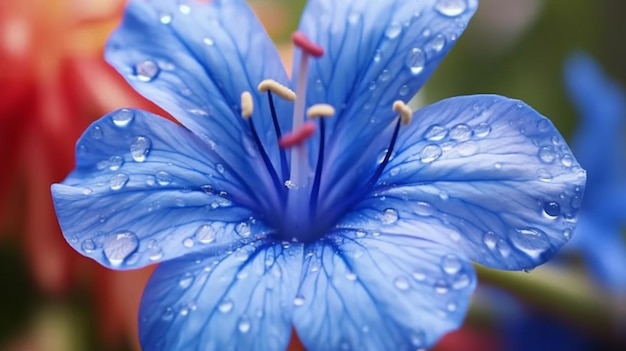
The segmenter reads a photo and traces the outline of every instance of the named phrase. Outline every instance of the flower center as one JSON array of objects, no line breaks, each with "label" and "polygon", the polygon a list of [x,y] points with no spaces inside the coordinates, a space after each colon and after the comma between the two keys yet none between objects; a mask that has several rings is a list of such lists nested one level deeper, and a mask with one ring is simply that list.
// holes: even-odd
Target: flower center
[{"label": "flower center", "polygon": [[[274,129],[278,142],[280,165],[278,172],[272,163],[255,127],[252,116],[254,112],[252,93],[246,91],[241,94],[241,116],[248,121],[250,132],[271,179],[278,194],[278,213],[267,213],[269,222],[274,228],[279,239],[292,241],[311,242],[320,239],[341,217],[344,213],[329,213],[319,208],[320,192],[323,179],[326,138],[326,119],[335,115],[335,109],[329,104],[316,104],[306,108],[306,92],[309,61],[311,57],[321,57],[324,53],[323,49],[309,41],[302,33],[296,32],[292,37],[294,43],[301,52],[295,92],[275,81],[269,79],[261,82],[258,87],[259,92],[267,93]],[[360,188],[364,191],[353,191],[347,188],[345,212],[366,193],[372,189],[388,164],[398,136],[401,124],[408,124],[412,116],[412,110],[402,101],[396,101],[393,105],[393,109],[398,115],[390,142],[384,157],[369,179]],[[293,113],[292,130],[284,135],[281,129],[275,107],[274,95],[294,103]],[[316,163],[314,169],[310,165],[308,147],[308,141],[319,131],[319,144]]]}]

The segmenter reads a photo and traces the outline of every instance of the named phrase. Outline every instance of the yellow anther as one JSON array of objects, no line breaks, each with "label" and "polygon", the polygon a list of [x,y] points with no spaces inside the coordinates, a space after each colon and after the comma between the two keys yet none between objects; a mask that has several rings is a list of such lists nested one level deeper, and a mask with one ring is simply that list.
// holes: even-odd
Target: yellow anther
[{"label": "yellow anther", "polygon": [[411,108],[402,101],[398,100],[393,103],[393,108],[392,106],[393,111],[394,111],[400,115],[401,122],[403,125],[407,125],[411,122],[413,112]]},{"label": "yellow anther", "polygon": [[263,93],[269,91],[286,100],[292,102],[296,100],[296,95],[294,91],[283,85],[271,79],[266,79],[261,82],[258,86],[258,91]]},{"label": "yellow anther", "polygon": [[251,117],[253,113],[254,106],[252,96],[249,91],[244,91],[241,95],[241,116],[245,119],[247,119]]},{"label": "yellow anther", "polygon": [[334,107],[328,104],[315,104],[307,109],[307,114],[308,118],[312,119],[315,118],[321,118],[330,117],[334,115],[335,111]]}]

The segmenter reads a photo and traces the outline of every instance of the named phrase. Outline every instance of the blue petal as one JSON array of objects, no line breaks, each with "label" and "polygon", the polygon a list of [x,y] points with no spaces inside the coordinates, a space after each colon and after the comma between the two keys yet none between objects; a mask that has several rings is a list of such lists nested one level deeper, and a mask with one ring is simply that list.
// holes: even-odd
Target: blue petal
[{"label": "blue petal", "polygon": [[157,268],[146,287],[139,311],[139,333],[143,350],[285,350],[291,337],[293,302],[302,266],[302,245],[287,247],[268,243],[258,242],[231,249],[225,252],[205,252],[162,264]]},{"label": "blue petal", "polygon": [[143,111],[120,110],[104,117],[90,126],[77,143],[77,167],[63,183],[51,186],[58,219],[66,239],[78,251],[107,266],[122,269],[141,267],[150,263],[170,259],[214,245],[221,245],[248,238],[265,235],[267,229],[254,218],[264,198],[253,198],[246,189],[262,186],[246,184],[233,175],[232,170],[221,164],[219,158],[210,147],[187,130],[171,122]]},{"label": "blue petal", "polygon": [[[575,225],[586,178],[564,141],[550,121],[520,101],[497,96],[486,95],[451,98],[424,108],[415,113],[411,123],[399,136],[396,152],[372,192],[356,209],[362,211],[363,221],[371,226],[393,219],[393,226],[406,227],[406,233],[432,240],[441,236],[448,236],[472,260],[491,267],[507,269],[528,269],[545,262],[568,240]],[[417,231],[414,221],[426,227]]]},{"label": "blue petal", "polygon": [[[106,48],[106,58],[128,81],[136,90],[162,107],[197,135],[210,142],[222,153],[231,152],[236,159],[246,157],[243,146],[248,138],[248,128],[239,115],[240,94],[245,91],[256,91],[258,84],[268,77],[284,83],[288,80],[278,54],[264,30],[244,0],[193,1],[189,0],[131,0],[128,5],[122,25],[111,37]],[[277,145],[268,104],[259,94],[253,94],[255,105],[255,118],[260,137],[270,145]],[[288,129],[290,113],[288,105],[277,100],[278,116],[284,118],[281,125]],[[276,157],[278,148],[269,148],[270,157]]]},{"label": "blue petal", "polygon": [[[312,61],[308,77],[309,87],[307,94],[308,103],[329,103],[336,108],[337,116],[328,120],[329,144],[327,148],[329,165],[336,154],[348,154],[353,158],[360,156],[361,146],[366,146],[395,116],[391,108],[394,100],[408,101],[426,81],[462,33],[477,7],[478,0],[426,0],[414,1],[392,0],[385,1],[355,0],[340,1],[330,0],[313,0],[308,2],[302,18],[299,30],[325,49],[325,56]],[[297,49],[293,77],[297,77],[299,54]],[[338,165],[338,173],[344,173]]]},{"label": "blue petal", "polygon": [[294,323],[299,336],[308,350],[403,350],[428,348],[447,332],[458,327],[463,320],[476,280],[473,268],[463,256],[458,256],[452,246],[418,238],[393,229],[375,234],[354,230],[340,230],[331,234],[327,242],[315,244],[307,249],[303,270],[304,274],[296,301]]},{"label": "blue petal", "polygon": [[620,295],[626,293],[626,274],[624,274],[623,267],[626,267],[626,242],[619,227],[602,220],[596,216],[592,217],[581,214],[580,222],[575,231],[575,234],[570,244],[565,247],[566,249],[581,252],[594,278],[604,286],[610,289]]}]

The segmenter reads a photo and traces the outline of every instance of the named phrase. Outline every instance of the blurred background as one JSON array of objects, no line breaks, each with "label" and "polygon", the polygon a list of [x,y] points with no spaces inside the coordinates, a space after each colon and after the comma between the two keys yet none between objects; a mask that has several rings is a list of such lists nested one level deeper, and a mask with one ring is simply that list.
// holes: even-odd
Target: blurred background
[{"label": "blurred background", "polygon": [[[112,109],[129,106],[161,112],[134,92],[101,58],[104,41],[120,20],[124,5],[124,0],[0,0],[0,166],[0,308],[0,351],[45,350],[137,350],[136,312],[141,293],[152,268],[130,272],[111,272],[73,251],[63,239],[54,215],[49,191],[50,183],[61,181],[73,167],[75,141],[89,123]],[[552,120],[567,139],[579,133],[581,113],[567,94],[563,68],[567,57],[574,52],[587,51],[614,80],[626,87],[625,2],[618,0],[482,0],[479,10],[458,43],[419,95],[417,104],[425,104],[451,96],[481,93],[494,93],[522,99]],[[442,339],[436,350],[626,350],[626,290],[597,276],[588,257],[572,250],[532,272],[497,272],[478,267],[480,282],[464,327]],[[249,0],[284,55],[285,64],[290,65],[289,35],[296,27],[305,0]],[[604,265],[618,265],[616,256],[606,255]],[[626,140],[626,130],[620,129],[612,137]],[[622,226],[616,245],[626,246]],[[626,266],[612,267],[626,277]],[[622,143],[616,153],[626,153]],[[292,350],[302,349],[295,341]],[[605,156],[598,150],[597,159]]]}]

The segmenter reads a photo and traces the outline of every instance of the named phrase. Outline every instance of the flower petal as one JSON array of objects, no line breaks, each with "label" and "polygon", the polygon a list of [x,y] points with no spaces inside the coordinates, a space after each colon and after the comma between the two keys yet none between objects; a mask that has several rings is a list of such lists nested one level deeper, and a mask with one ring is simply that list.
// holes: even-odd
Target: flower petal
[{"label": "flower petal", "polygon": [[[299,30],[325,49],[325,56],[312,61],[308,77],[310,86],[307,93],[308,103],[327,103],[334,106],[338,114],[327,122],[330,136],[328,151],[333,159],[332,153],[349,153],[353,156],[359,155],[360,146],[365,145],[387,125],[395,115],[392,111],[392,104],[396,100],[408,101],[421,87],[432,73],[463,31],[478,6],[478,0],[427,0],[413,1],[391,0],[380,1],[364,0],[313,0],[308,2],[302,18]],[[297,77],[299,53],[296,49],[296,54],[293,77]],[[349,150],[334,144],[351,145]]]},{"label": "flower petal", "polygon": [[[244,146],[248,135],[248,127],[239,115],[240,96],[243,91],[256,91],[258,85],[263,79],[271,78],[286,84],[288,79],[277,52],[266,33],[245,1],[237,0],[192,1],[188,0],[130,0],[122,25],[111,37],[106,47],[106,58],[128,81],[139,92],[162,107],[189,129],[214,145],[220,153],[230,152],[235,154],[228,160],[246,157]],[[261,138],[277,145],[268,104],[265,100],[260,100],[259,94],[253,94],[255,105],[254,118]],[[286,103],[277,100],[278,117],[285,118],[281,124],[288,128],[290,114]],[[277,147],[267,149],[271,157],[277,157]]]},{"label": "flower petal", "polygon": [[397,150],[372,192],[357,208],[369,211],[378,210],[368,216],[378,216],[384,223],[387,209],[393,210],[394,225],[411,227],[407,220],[417,220],[430,225],[432,229],[423,233],[406,231],[422,238],[432,239],[438,236],[449,236],[470,259],[491,267],[506,269],[529,269],[548,260],[569,238],[576,223],[586,176],[572,155],[567,145],[550,121],[520,101],[491,95],[450,98],[415,112],[412,124],[402,131],[398,139]]},{"label": "flower petal", "polygon": [[51,186],[58,219],[65,237],[73,248],[105,265],[119,269],[137,268],[153,262],[166,260],[205,248],[209,245],[229,244],[246,238],[265,235],[266,228],[255,220],[257,202],[264,200],[251,197],[246,191],[247,185],[233,176],[231,170],[222,164],[210,147],[184,128],[144,111],[124,109],[111,113],[90,126],[78,141],[76,168],[63,183]]},{"label": "flower petal", "polygon": [[291,335],[293,306],[292,302],[295,295],[302,264],[302,244],[286,247],[279,244],[256,242],[222,252],[204,252],[162,264],[155,271],[146,287],[139,313],[140,338],[143,349],[148,350],[281,350],[287,347]]},{"label": "flower petal", "polygon": [[375,234],[352,230],[337,231],[330,236],[331,242],[315,244],[307,250],[303,269],[304,275],[296,300],[294,322],[299,336],[308,350],[338,350],[342,349],[369,350],[419,349],[431,346],[445,333],[458,327],[463,319],[476,281],[473,268],[464,257],[456,255],[452,246],[418,238],[392,229]]}]

